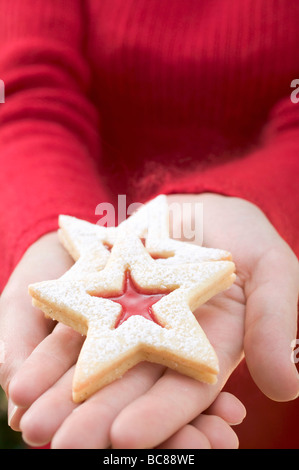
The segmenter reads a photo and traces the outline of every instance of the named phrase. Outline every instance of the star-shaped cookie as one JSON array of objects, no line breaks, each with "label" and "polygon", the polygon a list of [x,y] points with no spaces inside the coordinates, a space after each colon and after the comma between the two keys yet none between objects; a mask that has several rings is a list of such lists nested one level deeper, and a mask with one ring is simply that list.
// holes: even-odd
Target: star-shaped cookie
[{"label": "star-shaped cookie", "polygon": [[[64,323],[86,336],[76,367],[73,382],[73,399],[77,402],[83,401],[102,387],[119,378],[134,365],[145,360],[162,364],[194,378],[209,383],[216,383],[218,371],[218,361],[214,350],[192,312],[200,305],[219,292],[229,287],[234,281],[234,263],[230,261],[184,261],[181,254],[188,244],[169,239],[164,226],[161,240],[150,234],[158,229],[157,219],[144,218],[140,211],[138,216],[131,218],[131,223],[124,223],[117,228],[105,229],[77,219],[64,217],[61,230],[61,238],[77,260],[73,267],[58,280],[42,282],[28,286],[34,305],[44,311],[46,315]],[[145,245],[150,241],[161,258],[155,260]]]},{"label": "star-shaped cookie", "polygon": [[225,250],[199,246],[169,238],[169,210],[166,196],[159,195],[148,203],[139,208],[136,212],[118,226],[108,228],[69,216],[63,215],[59,216],[59,234],[61,242],[76,262],[73,267],[66,275],[72,277],[77,274],[82,278],[82,270],[90,271],[103,269],[110,255],[109,250],[114,244],[118,232],[126,229],[132,231],[140,238],[145,240],[145,247],[151,256],[157,258],[160,264],[174,264],[193,262],[231,260],[231,254]]}]

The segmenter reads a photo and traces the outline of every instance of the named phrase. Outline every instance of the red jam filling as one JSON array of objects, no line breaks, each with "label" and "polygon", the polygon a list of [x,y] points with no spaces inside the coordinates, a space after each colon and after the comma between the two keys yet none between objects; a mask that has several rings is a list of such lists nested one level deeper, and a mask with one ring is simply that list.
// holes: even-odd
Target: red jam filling
[{"label": "red jam filling", "polygon": [[134,284],[128,272],[125,281],[124,291],[121,295],[113,297],[109,297],[108,299],[118,303],[122,306],[122,311],[119,317],[116,322],[115,327],[116,328],[119,326],[130,317],[134,315],[140,315],[147,319],[156,323],[161,326],[155,317],[152,308],[152,306],[162,298],[167,293],[158,293],[150,294],[140,293]]}]

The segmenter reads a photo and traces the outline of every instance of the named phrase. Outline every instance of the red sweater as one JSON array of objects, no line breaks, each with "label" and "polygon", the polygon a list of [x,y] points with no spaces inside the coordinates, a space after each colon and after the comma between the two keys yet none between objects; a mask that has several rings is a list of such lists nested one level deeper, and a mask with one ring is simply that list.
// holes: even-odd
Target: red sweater
[{"label": "red sweater", "polygon": [[[2,289],[12,270],[28,246],[44,233],[57,228],[57,215],[63,212],[96,222],[95,208],[101,201],[115,202],[118,194],[127,194],[127,203],[147,200],[159,193],[208,191],[245,198],[258,205],[298,255],[299,249],[298,187],[299,153],[299,105],[291,101],[291,81],[299,77],[298,47],[299,41],[299,3],[286,0],[86,0],[63,0],[0,0],[0,77],[5,83],[6,102],[0,105],[0,183],[1,193],[0,216],[0,244],[2,259],[0,284]],[[254,429],[249,440],[240,426],[241,446],[293,446],[294,440],[290,420],[275,433],[267,420],[267,431]],[[287,407],[266,402],[276,413]],[[250,426],[260,426],[260,418]],[[288,410],[294,410],[295,405],[290,403]]]}]

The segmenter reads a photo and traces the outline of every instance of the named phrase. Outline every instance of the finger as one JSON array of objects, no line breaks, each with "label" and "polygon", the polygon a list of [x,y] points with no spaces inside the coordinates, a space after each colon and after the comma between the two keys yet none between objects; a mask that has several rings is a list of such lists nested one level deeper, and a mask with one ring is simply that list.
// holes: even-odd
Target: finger
[{"label": "finger", "polygon": [[[158,445],[191,420],[198,414],[202,412],[214,399],[218,393],[220,384],[213,386],[201,383],[172,371],[167,371],[163,377],[144,395],[122,411],[113,424],[111,432],[112,438],[112,445],[116,448],[151,448]],[[146,427],[143,423],[147,423]]]},{"label": "finger", "polygon": [[21,408],[15,405],[12,401],[13,400],[8,399],[8,425],[15,431],[20,431],[20,427],[19,426],[20,420],[25,412],[26,412],[26,408]]},{"label": "finger", "polygon": [[290,250],[280,245],[264,254],[257,264],[251,279],[246,285],[246,291],[248,295],[246,317],[244,347],[247,364],[250,372],[254,380],[263,393],[273,400],[282,401],[290,400],[296,397],[299,391],[298,375],[295,364],[291,362],[291,342],[296,337],[298,292],[299,278],[298,262]]},{"label": "finger", "polygon": [[221,418],[229,424],[234,425],[240,424],[244,419],[246,415],[246,409],[242,402],[236,397],[232,394],[228,392],[221,392],[211,406],[204,411],[204,414],[209,415],[213,415],[217,416]]},{"label": "finger", "polygon": [[211,406],[201,415],[189,424],[186,425],[168,439],[162,444],[158,446],[158,449],[207,449],[211,448],[218,449],[232,448],[233,449],[238,447],[238,438],[229,425],[229,423],[238,424],[244,419],[246,412],[244,405],[232,394],[227,392],[221,392]]},{"label": "finger", "polygon": [[38,398],[24,415],[20,424],[24,440],[31,445],[39,446],[52,441],[52,448],[107,448],[110,442],[109,436],[111,424],[113,420],[122,407],[147,390],[159,376],[165,368],[147,363],[139,365],[132,369],[122,378],[105,387],[85,402],[79,405],[73,402],[71,395],[73,368],[60,378],[55,385]]},{"label": "finger", "polygon": [[211,445],[206,435],[194,426],[187,424],[181,429],[168,439],[162,444],[157,447],[157,449],[211,449]]},{"label": "finger", "polygon": [[24,363],[15,376],[11,380],[9,388],[9,393],[10,397],[15,404],[20,407],[29,407],[36,399],[56,382],[76,361],[82,345],[84,337],[69,327],[59,324],[54,329],[52,333],[45,338],[35,349]]},{"label": "finger", "polygon": [[163,377],[144,395],[128,406],[118,415],[112,426],[111,433],[112,447],[117,448],[151,448],[155,447],[168,438],[193,419],[200,413],[211,403],[218,393],[218,385],[209,385],[198,382],[193,379],[181,375],[173,371],[167,371]]},{"label": "finger", "polygon": [[59,379],[57,383],[37,399],[23,415],[20,421],[20,427],[23,439],[27,444],[34,446],[41,446],[49,443],[53,435],[63,421],[78,405],[73,402],[71,394],[71,389],[72,379],[74,371],[74,366],[65,375]]},{"label": "finger", "polygon": [[239,446],[239,442],[238,438],[236,434],[226,421],[218,416],[202,414],[191,423],[196,429],[204,434],[210,443],[212,449],[237,449]]},{"label": "finger", "polygon": [[[19,295],[10,298],[5,292],[5,297],[1,299],[0,316],[0,326],[1,336],[4,346],[4,361],[0,366],[0,379],[1,385],[7,395],[8,403],[8,422],[11,428],[18,432],[19,428],[19,420],[25,410],[16,406],[9,394],[9,386],[12,379],[34,348],[49,332],[52,326],[49,322],[45,320],[44,316],[34,311],[32,307]],[[26,321],[23,320],[26,316]]]},{"label": "finger", "polygon": [[13,295],[5,293],[1,299],[0,316],[0,335],[2,339],[4,347],[4,360],[0,367],[1,385],[8,396],[8,389],[11,379],[24,361],[30,354],[34,348],[50,331],[51,324],[45,320],[44,316],[40,312],[35,312],[29,299],[25,296],[23,291],[19,291]]},{"label": "finger", "polygon": [[[159,377],[163,371],[164,367],[148,363],[141,363],[126,373],[122,379],[116,381],[105,387],[94,395],[88,400],[79,406],[63,423],[54,436],[52,442],[52,448],[57,449],[61,449],[66,448],[71,449],[102,449],[107,448],[111,445],[110,436],[110,430],[113,421],[122,408],[147,391]],[[78,433],[79,428],[82,431]]]}]

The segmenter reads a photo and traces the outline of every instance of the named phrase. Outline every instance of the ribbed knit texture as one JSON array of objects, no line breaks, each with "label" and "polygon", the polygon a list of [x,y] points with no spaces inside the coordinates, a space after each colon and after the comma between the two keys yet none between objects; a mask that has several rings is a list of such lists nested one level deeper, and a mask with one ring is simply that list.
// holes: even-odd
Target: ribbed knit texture
[{"label": "ribbed knit texture", "polygon": [[[299,3],[284,0],[65,0],[0,0],[0,77],[6,84],[6,103],[0,105],[0,245],[2,256],[0,283],[2,289],[10,274],[26,249],[43,234],[56,229],[58,213],[65,213],[96,222],[95,207],[101,202],[116,202],[118,194],[127,194],[127,203],[145,201],[159,193],[208,191],[245,198],[259,206],[295,251],[299,255],[298,233],[299,107],[290,101],[290,82],[299,76],[298,46],[299,42]],[[293,441],[290,434],[284,445]]]}]

